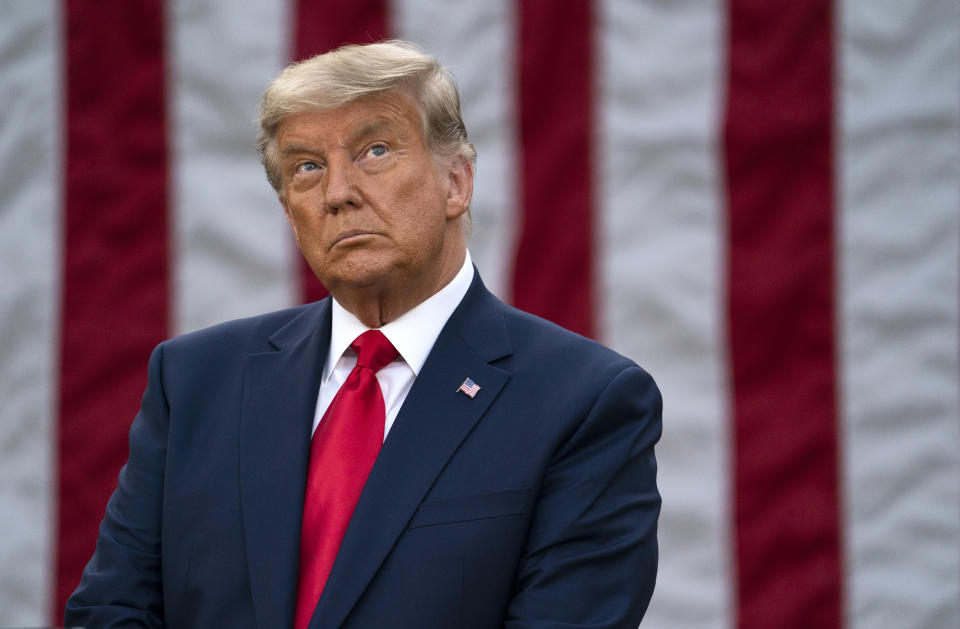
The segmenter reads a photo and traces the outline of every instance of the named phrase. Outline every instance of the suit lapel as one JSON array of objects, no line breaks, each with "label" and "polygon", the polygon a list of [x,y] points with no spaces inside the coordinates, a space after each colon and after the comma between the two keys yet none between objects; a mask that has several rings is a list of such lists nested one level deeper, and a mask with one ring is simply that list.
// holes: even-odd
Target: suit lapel
[{"label": "suit lapel", "polygon": [[[406,399],[371,472],[354,513],[311,624],[311,629],[332,628],[341,626],[450,458],[502,389],[509,377],[509,373],[488,363],[511,353],[503,316],[503,306],[485,288],[476,274],[473,285],[445,326]],[[456,390],[467,376],[482,387],[474,399]]]},{"label": "suit lapel", "polygon": [[292,626],[298,575],[299,541],[305,480],[309,451],[309,438],[323,366],[329,343],[330,325],[329,300],[308,307],[299,317],[269,338],[275,350],[249,355],[246,363],[240,431],[240,478],[241,504],[252,597],[258,626],[264,629]]}]

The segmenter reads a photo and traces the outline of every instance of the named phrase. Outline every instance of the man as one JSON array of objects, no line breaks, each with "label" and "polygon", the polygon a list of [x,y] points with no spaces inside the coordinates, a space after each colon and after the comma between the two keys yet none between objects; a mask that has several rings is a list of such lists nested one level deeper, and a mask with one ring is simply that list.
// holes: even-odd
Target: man
[{"label": "man", "polygon": [[289,67],[269,86],[262,100],[260,146],[267,173],[309,265],[333,296],[317,303],[218,326],[165,342],[151,356],[148,386],[130,434],[130,456],[107,510],[94,556],[67,607],[67,626],[278,628],[637,627],[653,591],[657,563],[656,526],[659,508],[653,448],[660,435],[661,397],[649,376],[631,361],[587,339],[502,304],[484,288],[465,247],[475,154],[467,139],[454,83],[435,59],[400,41],[342,48]]}]

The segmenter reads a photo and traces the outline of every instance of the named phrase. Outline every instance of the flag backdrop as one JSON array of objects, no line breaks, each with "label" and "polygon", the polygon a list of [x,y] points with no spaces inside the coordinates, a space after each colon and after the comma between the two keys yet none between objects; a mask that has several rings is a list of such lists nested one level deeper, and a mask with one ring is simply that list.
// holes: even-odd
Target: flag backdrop
[{"label": "flag backdrop", "polygon": [[667,628],[943,628],[960,626],[960,342],[960,4],[955,0],[708,0],[484,1],[400,0],[97,1],[5,0],[0,24],[0,625],[54,622],[93,548],[98,523],[126,452],[126,433],[145,383],[147,354],[163,337],[320,297],[324,290],[307,275],[253,150],[255,104],[264,85],[286,62],[348,42],[399,36],[412,39],[444,59],[459,80],[468,129],[479,152],[471,252],[487,284],[504,299],[613,346],[652,371],[665,396],[664,436],[658,451],[663,502],[660,579],[644,626]]}]

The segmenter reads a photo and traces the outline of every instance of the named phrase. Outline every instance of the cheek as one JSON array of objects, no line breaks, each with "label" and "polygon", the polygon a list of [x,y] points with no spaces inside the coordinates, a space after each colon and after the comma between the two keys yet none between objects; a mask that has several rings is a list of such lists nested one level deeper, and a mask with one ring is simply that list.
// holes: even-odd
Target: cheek
[{"label": "cheek", "polygon": [[293,210],[286,198],[281,199],[281,204],[284,214],[285,219],[294,231],[296,233],[297,230],[296,221],[294,217]]},{"label": "cheek", "polygon": [[315,211],[309,199],[305,198],[301,195],[297,195],[292,200],[288,202],[286,215],[289,221],[293,227],[295,232],[303,232],[315,230],[317,227],[317,220],[321,215]]},{"label": "cheek", "polygon": [[419,230],[432,229],[444,223],[446,219],[446,210],[442,193],[435,181],[431,180],[425,180],[421,177],[396,186],[390,192],[391,207],[402,224],[411,225],[416,224]]},{"label": "cheek", "polygon": [[323,240],[323,229],[319,214],[310,210],[308,206],[297,204],[292,207],[285,214],[294,236],[298,248],[305,253],[309,250],[315,250]]},{"label": "cheek", "polygon": [[413,249],[415,253],[428,253],[434,250],[442,238],[446,222],[445,215],[435,199],[426,199],[422,197],[416,197],[401,205],[396,205],[396,214],[393,219],[395,233],[402,234],[402,239],[409,248]]}]

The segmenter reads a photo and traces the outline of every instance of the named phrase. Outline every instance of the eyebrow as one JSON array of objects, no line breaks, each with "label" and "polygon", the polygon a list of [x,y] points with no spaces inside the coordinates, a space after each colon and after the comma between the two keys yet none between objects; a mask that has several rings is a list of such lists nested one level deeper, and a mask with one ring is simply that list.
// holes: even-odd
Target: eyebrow
[{"label": "eyebrow", "polygon": [[279,149],[280,155],[287,155],[299,153],[315,153],[319,152],[318,148],[314,146],[302,144],[290,144]]},{"label": "eyebrow", "polygon": [[348,137],[348,143],[353,143],[364,137],[377,133],[390,126],[392,122],[385,120],[376,120],[376,121],[363,124],[363,125]]},{"label": "eyebrow", "polygon": [[[363,124],[355,131],[349,135],[345,143],[348,145],[356,142],[363,138],[377,133],[391,126],[391,122],[387,120],[376,120],[376,121]],[[286,156],[299,153],[321,153],[320,149],[316,145],[294,143],[284,146],[279,151],[281,155]]]}]

